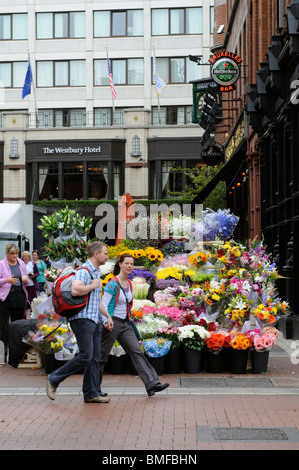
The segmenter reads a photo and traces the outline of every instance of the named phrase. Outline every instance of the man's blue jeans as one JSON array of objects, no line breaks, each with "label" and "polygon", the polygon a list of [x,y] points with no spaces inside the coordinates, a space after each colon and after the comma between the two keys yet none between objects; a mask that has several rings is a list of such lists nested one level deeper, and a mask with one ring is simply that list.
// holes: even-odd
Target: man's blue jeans
[{"label": "man's blue jeans", "polygon": [[98,396],[99,378],[99,367],[101,343],[101,329],[100,324],[88,319],[75,319],[70,322],[71,327],[76,337],[79,350],[79,354],[69,361],[64,365],[50,374],[49,377],[50,384],[57,388],[61,382],[71,375],[75,374],[84,368],[83,390],[84,400],[88,400],[97,396]]}]

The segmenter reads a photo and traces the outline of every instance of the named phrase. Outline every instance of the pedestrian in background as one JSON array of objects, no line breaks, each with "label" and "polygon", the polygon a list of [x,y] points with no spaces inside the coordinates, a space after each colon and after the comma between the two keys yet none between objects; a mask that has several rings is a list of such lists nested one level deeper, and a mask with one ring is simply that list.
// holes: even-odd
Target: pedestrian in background
[{"label": "pedestrian in background", "polygon": [[[112,317],[114,325],[113,329],[107,328],[103,328],[102,335],[100,369],[100,382],[101,384],[104,368],[113,344],[117,340],[129,356],[137,372],[144,383],[148,396],[152,396],[168,387],[169,383],[161,384],[156,371],[147,359],[135,334],[130,317],[130,310],[132,306],[132,284],[128,277],[134,267],[134,258],[129,254],[124,253],[120,257],[114,268],[114,273],[115,277],[107,284],[104,290],[103,303]],[[108,395],[99,389],[100,396],[106,396]]]},{"label": "pedestrian in background", "polygon": [[32,261],[30,252],[26,251],[24,251],[21,256],[21,258],[24,262],[26,266],[27,273],[29,281],[26,285],[27,295],[28,293],[27,302],[27,308],[31,307],[32,300],[37,297],[37,286],[38,288],[37,278],[39,274],[38,268],[36,264]]},{"label": "pedestrian in background", "polygon": [[32,253],[32,258],[33,260],[36,264],[38,268],[39,274],[37,278],[37,285],[38,283],[37,291],[42,293],[45,289],[44,288],[46,280],[45,277],[45,271],[47,268],[46,263],[42,260],[40,258],[40,254],[38,250],[33,250]]},{"label": "pedestrian in background", "polygon": [[25,318],[26,307],[28,294],[25,286],[28,282],[27,272],[25,264],[18,256],[19,252],[18,246],[14,243],[8,243],[6,246],[6,255],[4,259],[0,261],[0,338],[3,342],[5,347],[5,358],[7,354],[8,344],[8,327],[9,321],[14,322],[12,321],[20,320]]},{"label": "pedestrian in background", "polygon": [[100,266],[106,263],[108,256],[108,250],[106,245],[101,242],[92,242],[88,247],[88,259],[84,266],[90,270],[84,269],[78,270],[72,283],[72,295],[79,296],[90,294],[87,306],[77,314],[69,319],[71,328],[76,337],[77,343],[80,353],[64,365],[53,372],[48,376],[46,390],[48,397],[54,401],[56,390],[60,383],[68,377],[80,371],[84,368],[83,388],[84,401],[87,403],[107,403],[111,398],[99,396],[98,390],[99,384],[99,366],[101,346],[101,323],[100,325],[101,314],[107,318],[107,328],[113,328],[113,322],[109,314],[101,301],[101,289]]}]

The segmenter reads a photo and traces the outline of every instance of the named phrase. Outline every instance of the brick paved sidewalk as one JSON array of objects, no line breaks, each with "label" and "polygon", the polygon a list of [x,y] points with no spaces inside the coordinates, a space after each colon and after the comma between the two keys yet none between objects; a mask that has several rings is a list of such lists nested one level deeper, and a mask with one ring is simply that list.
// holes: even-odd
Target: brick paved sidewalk
[{"label": "brick paved sidewalk", "polygon": [[299,449],[299,379],[298,366],[292,363],[290,355],[293,351],[291,342],[282,342],[270,355],[268,373],[263,375],[246,374],[242,376],[233,376],[229,373],[221,374],[202,373],[193,375],[184,374],[160,376],[161,382],[168,381],[171,387],[149,399],[140,378],[129,374],[119,375],[104,374],[103,387],[112,396],[109,404],[84,404],[81,390],[82,375],[70,376],[59,388],[55,402],[50,401],[45,394],[45,369],[14,369],[6,364],[0,366],[0,450],[65,449],[114,451],[118,450],[131,451],[135,450],[156,451],[197,451],[203,449]]}]

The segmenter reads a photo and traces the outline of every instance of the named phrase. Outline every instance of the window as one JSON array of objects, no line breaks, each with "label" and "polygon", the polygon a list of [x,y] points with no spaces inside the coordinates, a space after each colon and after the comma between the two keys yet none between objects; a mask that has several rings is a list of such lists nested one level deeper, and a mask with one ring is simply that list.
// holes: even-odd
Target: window
[{"label": "window", "polygon": [[[202,75],[202,67],[198,67],[197,63],[190,61],[189,58],[166,58],[156,58],[156,68],[157,72],[162,79],[167,83],[188,83],[192,80],[198,80]],[[154,76],[151,81],[154,85]]]},{"label": "window", "polygon": [[132,156],[141,156],[140,147],[140,139],[136,134],[132,139]]},{"label": "window", "polygon": [[101,163],[89,162],[87,170],[87,182],[88,198],[101,199],[107,197],[108,184],[109,180],[108,179],[108,167],[107,163]]},{"label": "window", "polygon": [[36,22],[37,26],[36,35],[37,39],[68,38],[83,38],[86,36],[85,19],[85,12],[67,12],[63,13],[37,13],[36,18]]},{"label": "window", "polygon": [[212,5],[210,8],[210,34],[213,34],[214,30],[214,8]]},{"label": "window", "polygon": [[63,164],[63,199],[74,200],[83,198],[83,167],[82,163],[72,163],[68,162]]},{"label": "window", "polygon": [[[144,62],[143,58],[137,58],[135,59],[116,59],[110,60],[111,66],[114,85],[119,85],[144,84]],[[109,85],[109,82],[107,68],[107,60],[105,59],[94,60],[94,86],[105,86]]]},{"label": "window", "polygon": [[86,109],[65,109],[55,110],[51,109],[49,110],[38,110],[39,122],[39,127],[81,127],[86,126]]},{"label": "window", "polygon": [[159,9],[152,9],[152,35],[177,35],[202,34],[203,27],[202,22],[202,7],[197,8],[188,8],[166,9],[165,8]]},{"label": "window", "polygon": [[173,171],[177,167],[182,167],[182,161],[162,161],[162,198],[168,198],[171,192],[181,192],[183,188],[183,172],[179,172]]},{"label": "window", "polygon": [[6,63],[0,63],[0,80],[1,86],[8,88],[22,88],[24,84],[24,81],[28,65],[28,62],[11,62]]},{"label": "window", "polygon": [[144,30],[143,10],[126,10],[122,11],[94,11],[94,37],[106,37],[139,36],[143,36]]},{"label": "window", "polygon": [[111,126],[112,124],[116,125],[121,126],[124,124],[124,110],[121,108],[116,108],[113,113],[112,108],[95,108],[94,111],[94,125],[100,127]]},{"label": "window", "polygon": [[15,158],[19,157],[18,152],[18,140],[16,138],[12,138],[10,142],[10,153],[9,157],[11,158]]},{"label": "window", "polygon": [[173,106],[163,107],[164,106],[160,107],[160,110],[157,106],[152,108],[152,125],[181,125],[188,124],[192,123],[192,106]]},{"label": "window", "polygon": [[28,24],[27,13],[17,13],[19,14],[14,14],[0,15],[0,39],[5,40],[21,40],[28,39]]},{"label": "window", "polygon": [[70,61],[37,61],[37,87],[69,86],[85,86],[86,81],[85,76],[85,60],[74,60]]},{"label": "window", "polygon": [[40,163],[38,168],[39,182],[39,200],[58,198],[58,163]]}]

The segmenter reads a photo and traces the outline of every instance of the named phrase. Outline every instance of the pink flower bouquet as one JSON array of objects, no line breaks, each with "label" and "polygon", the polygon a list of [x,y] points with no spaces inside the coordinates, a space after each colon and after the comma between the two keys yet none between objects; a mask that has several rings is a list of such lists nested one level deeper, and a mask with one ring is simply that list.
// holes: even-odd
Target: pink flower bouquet
[{"label": "pink flower bouquet", "polygon": [[268,351],[275,345],[277,340],[277,336],[271,332],[270,331],[266,331],[261,334],[258,334],[254,336],[253,343],[254,349],[259,352]]}]

